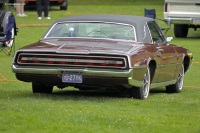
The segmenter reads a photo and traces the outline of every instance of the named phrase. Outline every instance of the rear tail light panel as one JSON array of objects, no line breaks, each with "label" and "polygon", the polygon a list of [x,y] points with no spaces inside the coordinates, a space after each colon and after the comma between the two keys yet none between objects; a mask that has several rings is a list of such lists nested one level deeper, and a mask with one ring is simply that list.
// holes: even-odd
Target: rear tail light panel
[{"label": "rear tail light panel", "polygon": [[116,56],[117,57],[105,56],[98,56],[74,55],[65,55],[47,54],[40,54],[20,53],[18,56],[17,60],[17,64],[20,65],[29,65],[44,66],[48,65],[55,66],[77,66],[92,67],[111,68],[119,68],[123,69],[127,67],[127,62],[126,57],[122,57]]}]

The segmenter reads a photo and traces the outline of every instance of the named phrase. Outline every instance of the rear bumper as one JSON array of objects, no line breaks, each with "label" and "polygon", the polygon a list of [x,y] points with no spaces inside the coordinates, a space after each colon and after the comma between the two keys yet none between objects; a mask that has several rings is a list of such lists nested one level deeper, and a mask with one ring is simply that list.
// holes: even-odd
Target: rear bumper
[{"label": "rear bumper", "polygon": [[17,73],[16,75],[17,79],[27,82],[33,82],[45,84],[55,86],[92,86],[105,87],[109,87],[113,88],[115,86],[120,86],[120,85],[124,86],[128,84],[128,82],[127,78],[121,77],[117,77],[99,76],[95,76],[83,75],[83,82],[81,83],[63,83],[62,80],[62,74],[27,74]]},{"label": "rear bumper", "polygon": [[[80,73],[84,76],[83,85],[97,85],[110,86],[125,85],[130,86],[128,87],[135,86],[139,87],[142,85],[143,77],[144,74],[147,68],[143,67],[125,70],[108,69],[104,70],[103,69],[87,68],[82,69],[66,68],[68,69],[62,68],[56,68],[58,69],[52,68],[38,68],[34,67],[30,68],[23,68],[16,65],[12,65],[12,69],[15,74],[16,72],[16,75],[17,79],[22,81],[29,82],[40,82],[55,85],[63,85],[67,83],[62,83],[62,73],[64,72],[68,72],[72,73],[72,72],[76,73]],[[135,73],[132,72],[136,71],[135,72]]]},{"label": "rear bumper", "polygon": [[170,24],[193,24],[193,22],[192,18],[165,18],[164,20]]},{"label": "rear bumper", "polygon": [[171,16],[167,14],[164,14],[164,18],[165,22],[167,22],[169,24],[181,24],[196,25],[200,25],[200,16],[198,17],[184,17],[183,15],[183,17],[175,15],[176,16]]}]

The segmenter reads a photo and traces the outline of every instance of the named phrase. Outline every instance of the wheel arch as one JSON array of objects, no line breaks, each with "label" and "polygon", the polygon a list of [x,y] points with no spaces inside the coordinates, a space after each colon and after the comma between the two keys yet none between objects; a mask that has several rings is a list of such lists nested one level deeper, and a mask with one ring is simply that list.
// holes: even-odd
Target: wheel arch
[{"label": "wheel arch", "polygon": [[155,74],[156,67],[157,65],[155,60],[150,60],[148,64],[148,66],[150,70],[150,81],[152,82],[153,79]]},{"label": "wheel arch", "polygon": [[185,56],[183,60],[184,72],[187,72],[189,69],[191,62],[191,60],[189,56],[187,56],[189,55]]}]

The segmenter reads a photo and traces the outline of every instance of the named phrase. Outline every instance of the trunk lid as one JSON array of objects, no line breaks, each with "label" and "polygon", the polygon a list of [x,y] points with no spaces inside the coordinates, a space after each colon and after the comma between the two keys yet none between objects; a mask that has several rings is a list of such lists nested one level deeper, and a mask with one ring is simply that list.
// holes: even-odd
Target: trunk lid
[{"label": "trunk lid", "polygon": [[[140,46],[136,43],[136,44],[132,42],[125,42],[107,41],[99,41],[95,40],[91,41],[85,40],[78,41],[70,40],[67,41],[63,39],[44,39],[40,41],[31,45],[29,45],[23,48],[23,51],[35,51],[41,52],[39,51],[47,52],[66,53],[76,53],[87,54],[94,53],[119,54],[123,54],[128,53],[134,49],[136,49]],[[141,45],[142,47],[142,44]]]}]

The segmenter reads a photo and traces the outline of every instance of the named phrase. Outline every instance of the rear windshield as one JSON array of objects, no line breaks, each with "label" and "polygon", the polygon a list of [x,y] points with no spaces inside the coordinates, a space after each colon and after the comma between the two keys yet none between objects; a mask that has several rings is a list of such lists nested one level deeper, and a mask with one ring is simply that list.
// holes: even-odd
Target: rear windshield
[{"label": "rear windshield", "polygon": [[129,25],[122,24],[108,23],[90,22],[70,22],[68,23],[59,23],[53,26],[50,30],[45,37],[48,38],[55,38],[59,37],[64,38],[77,38],[75,37],[81,38],[79,37],[88,38],[99,38],[114,39],[131,40],[136,41],[136,38],[135,29],[133,26]]}]

